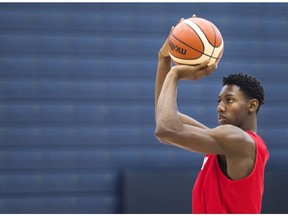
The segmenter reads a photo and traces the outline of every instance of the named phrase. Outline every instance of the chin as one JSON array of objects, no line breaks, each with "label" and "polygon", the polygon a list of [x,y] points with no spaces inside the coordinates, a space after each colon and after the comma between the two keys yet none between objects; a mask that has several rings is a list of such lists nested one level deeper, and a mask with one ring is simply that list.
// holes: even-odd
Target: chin
[{"label": "chin", "polygon": [[218,124],[220,125],[224,125],[227,124],[225,120],[218,120]]},{"label": "chin", "polygon": [[233,124],[227,121],[223,120],[218,120],[218,124],[221,125],[227,125],[228,124],[233,125]]}]

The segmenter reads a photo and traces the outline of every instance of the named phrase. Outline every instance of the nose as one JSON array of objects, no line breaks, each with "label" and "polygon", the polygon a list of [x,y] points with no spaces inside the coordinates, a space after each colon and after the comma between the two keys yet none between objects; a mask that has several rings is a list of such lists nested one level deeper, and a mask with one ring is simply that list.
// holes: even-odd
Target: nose
[{"label": "nose", "polygon": [[225,107],[223,106],[222,102],[219,102],[218,106],[217,107],[217,112],[219,113],[223,113],[225,111]]}]

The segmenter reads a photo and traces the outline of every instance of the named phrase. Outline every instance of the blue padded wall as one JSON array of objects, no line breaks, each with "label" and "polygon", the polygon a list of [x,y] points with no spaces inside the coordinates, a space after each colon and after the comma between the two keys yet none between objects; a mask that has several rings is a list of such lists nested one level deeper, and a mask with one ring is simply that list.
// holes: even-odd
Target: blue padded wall
[{"label": "blue padded wall", "polygon": [[[216,115],[217,96],[221,86],[222,77],[230,73],[243,72],[249,73],[257,77],[262,81],[266,91],[266,102],[259,114],[258,132],[265,140],[270,151],[270,158],[267,169],[271,171],[287,172],[288,158],[287,132],[288,98],[288,65],[287,61],[288,45],[288,4],[282,3],[109,3],[0,3],[0,213],[116,213],[125,212],[123,201],[123,174],[128,170],[150,170],[164,169],[172,172],[179,169],[191,170],[193,176],[201,166],[203,155],[194,154],[177,148],[160,144],[154,137],[154,86],[158,51],[169,32],[170,26],[175,25],[181,17],[188,18],[194,13],[213,22],[221,31],[225,41],[225,51],[217,71],[208,78],[195,82],[181,82],[179,88],[179,109],[211,127],[217,126]],[[274,190],[268,189],[270,194]]]}]

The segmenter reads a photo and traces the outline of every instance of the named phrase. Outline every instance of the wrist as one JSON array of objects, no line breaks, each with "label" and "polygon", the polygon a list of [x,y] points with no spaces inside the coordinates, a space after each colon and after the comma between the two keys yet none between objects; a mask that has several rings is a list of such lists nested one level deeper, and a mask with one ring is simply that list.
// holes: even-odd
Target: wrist
[{"label": "wrist", "polygon": [[159,52],[158,57],[158,65],[161,65],[161,67],[165,67],[166,69],[164,70],[167,70],[167,74],[170,69],[171,69],[172,63],[170,56],[165,56]]},{"label": "wrist", "polygon": [[171,77],[172,75],[175,79],[180,80],[181,79],[181,75],[179,69],[178,71],[178,67],[173,66],[170,71],[169,74],[171,74]]},{"label": "wrist", "polygon": [[161,59],[167,59],[171,60],[171,58],[168,52],[169,51],[165,51],[161,49],[160,50],[158,54],[158,58]]}]

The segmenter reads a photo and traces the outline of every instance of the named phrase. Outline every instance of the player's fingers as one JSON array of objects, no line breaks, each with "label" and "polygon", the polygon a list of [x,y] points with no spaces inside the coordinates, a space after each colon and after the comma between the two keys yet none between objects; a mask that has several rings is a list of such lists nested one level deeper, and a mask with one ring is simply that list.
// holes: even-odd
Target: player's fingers
[{"label": "player's fingers", "polygon": [[184,19],[185,18],[181,18],[178,23],[181,23]]},{"label": "player's fingers", "polygon": [[206,67],[201,70],[200,70],[204,77],[205,76],[212,74],[217,68],[217,64],[213,64],[211,65]]},{"label": "player's fingers", "polygon": [[196,66],[198,70],[199,70],[208,66],[209,62],[209,60],[207,60],[205,61],[200,64]]},{"label": "player's fingers", "polygon": [[193,75],[193,80],[197,80],[207,76],[213,73],[216,69],[216,65],[213,64],[213,65],[203,68],[197,71],[193,74],[194,76]]}]

